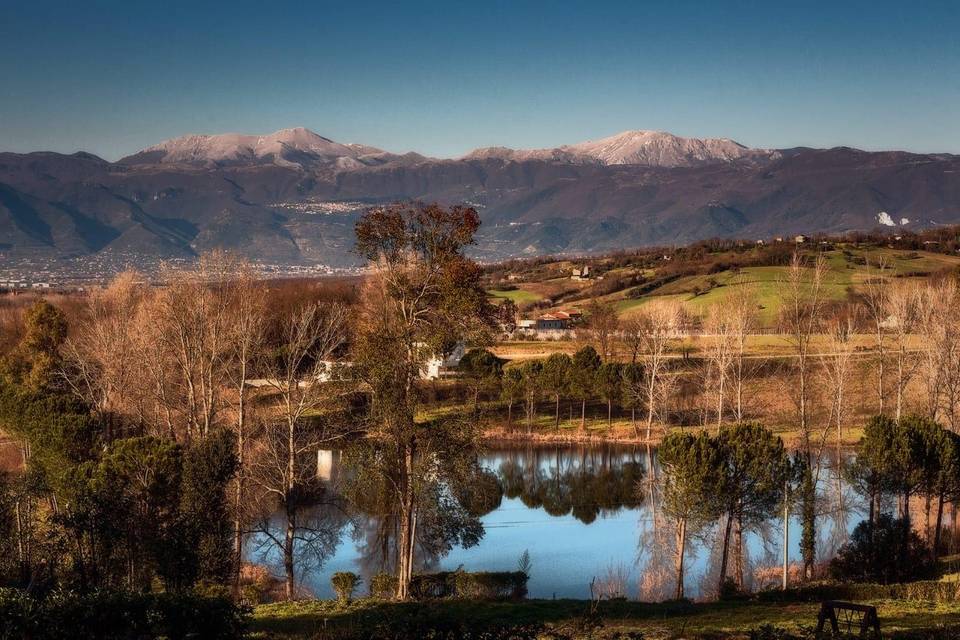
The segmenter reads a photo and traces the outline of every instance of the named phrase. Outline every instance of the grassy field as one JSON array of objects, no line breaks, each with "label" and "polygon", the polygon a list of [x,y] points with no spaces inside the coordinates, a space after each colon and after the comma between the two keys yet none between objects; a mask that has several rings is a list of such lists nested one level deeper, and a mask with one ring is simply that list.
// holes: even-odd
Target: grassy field
[{"label": "grassy field", "polygon": [[529,302],[535,302],[540,300],[544,297],[537,293],[518,288],[514,290],[488,290],[487,292],[491,297],[509,299],[518,305]]},{"label": "grassy field", "polygon": [[[629,316],[651,300],[658,299],[677,300],[692,314],[702,314],[712,305],[730,296],[741,286],[751,287],[751,296],[756,300],[760,322],[767,327],[775,323],[780,310],[780,289],[788,268],[783,266],[745,267],[738,271],[721,271],[717,273],[686,276],[665,284],[637,299],[628,298],[629,288],[604,295],[599,301],[614,304],[620,316]],[[881,274],[886,277],[918,277],[938,271],[960,267],[960,257],[935,253],[898,250],[874,247],[867,249],[848,248],[823,252],[828,266],[822,293],[826,300],[843,300],[863,286],[864,282]],[[561,291],[587,287],[587,282],[574,284],[568,279],[553,279],[540,282],[519,282],[515,291],[490,291],[491,295],[510,298],[519,303],[551,298]],[[588,300],[579,300],[559,307],[586,307]],[[656,270],[632,270],[651,278],[656,277]],[[630,269],[615,269],[608,273],[607,278],[630,271]],[[876,266],[882,260],[887,267],[881,272]]]},{"label": "grassy field", "polygon": [[[544,358],[555,352],[572,354],[584,344],[573,340],[550,340],[546,341],[513,341],[497,343],[490,350],[502,359],[519,361],[536,358]],[[780,334],[758,334],[747,337],[745,347],[748,356],[758,358],[781,357],[790,357],[796,352],[789,336]],[[692,336],[672,341],[668,348],[670,354],[677,357],[688,356],[695,356],[710,346],[712,338],[708,336]],[[851,337],[855,349],[861,356],[875,349],[876,339],[873,334],[858,334]],[[811,344],[813,355],[833,353],[830,336],[820,335],[813,338]],[[907,345],[910,350],[919,346],[919,338],[911,337]],[[891,339],[887,337],[887,348],[890,348]],[[626,355],[620,354],[622,359]]]},{"label": "grassy field", "polygon": [[[580,638],[611,638],[618,632],[642,633],[645,639],[689,638],[695,637],[746,638],[751,630],[768,624],[796,633],[809,632],[816,624],[819,603],[798,601],[764,602],[756,600],[707,603],[672,603],[652,604],[623,601],[602,603],[598,610],[600,626],[592,631],[584,631],[589,602],[570,600],[533,600],[515,603],[501,602],[452,601],[429,603],[390,603],[363,599],[343,607],[329,601],[307,601],[299,603],[262,605],[253,612],[252,636],[258,638],[307,638],[368,637],[376,632],[398,634],[404,629],[414,635],[392,635],[388,637],[423,637],[410,630],[427,628],[454,629],[461,626],[474,631],[515,626],[541,625]],[[960,604],[883,600],[869,603],[877,606],[884,638],[899,632],[934,631],[945,626],[960,625]]]}]

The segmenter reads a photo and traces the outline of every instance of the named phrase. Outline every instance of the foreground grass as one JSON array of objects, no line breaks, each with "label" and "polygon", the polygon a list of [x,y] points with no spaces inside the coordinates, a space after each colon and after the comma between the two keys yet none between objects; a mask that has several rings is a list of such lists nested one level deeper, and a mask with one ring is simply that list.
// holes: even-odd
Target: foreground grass
[{"label": "foreground grass", "polygon": [[[574,600],[532,600],[521,602],[491,602],[453,601],[422,603],[391,603],[364,599],[344,607],[330,601],[316,601],[263,605],[253,611],[252,636],[259,638],[310,638],[325,634],[335,638],[338,632],[362,636],[389,625],[408,624],[424,629],[463,624],[474,630],[541,624],[549,628],[571,628],[588,612],[589,602]],[[745,637],[748,631],[769,624],[795,632],[810,631],[816,624],[819,602],[763,602],[752,600],[709,603],[669,603],[603,602],[599,611],[605,632],[640,632],[647,638],[675,638],[700,636]],[[960,624],[960,603],[942,604],[918,601],[882,600],[868,603],[877,606],[883,632],[886,637],[892,632],[930,630]]]}]

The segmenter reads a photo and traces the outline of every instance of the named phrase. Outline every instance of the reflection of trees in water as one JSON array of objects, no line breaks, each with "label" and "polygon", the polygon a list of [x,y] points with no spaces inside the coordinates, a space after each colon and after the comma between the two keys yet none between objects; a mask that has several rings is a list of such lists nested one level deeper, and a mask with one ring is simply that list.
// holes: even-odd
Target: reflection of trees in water
[{"label": "reflection of trees in water", "polygon": [[[343,497],[328,487],[316,488],[310,499],[310,506],[302,506],[296,510],[294,543],[295,553],[294,567],[297,584],[302,584],[309,573],[321,569],[327,560],[333,556],[342,540],[344,531],[351,520]],[[270,567],[275,575],[284,575],[283,558],[279,551],[282,547],[287,523],[282,511],[278,510],[272,514],[266,515],[258,522],[248,542],[250,554],[264,565]]]},{"label": "reflection of trees in water", "polygon": [[554,518],[570,514],[585,524],[591,524],[599,515],[640,506],[641,500],[636,488],[644,475],[644,465],[634,459],[632,453],[615,455],[608,447],[602,449],[582,447],[549,449],[537,448],[510,452],[497,468],[506,498],[519,498],[528,509],[541,508]]},{"label": "reflection of trees in water", "polygon": [[832,558],[840,547],[848,541],[851,526],[864,515],[864,500],[851,484],[842,480],[847,474],[844,470],[852,464],[855,457],[851,454],[841,454],[831,452],[824,457],[823,465],[826,471],[818,489],[817,514],[825,521],[826,527],[821,527],[822,533],[818,544],[817,555],[822,559]]},{"label": "reflection of trees in water", "polygon": [[[657,601],[672,597],[675,587],[674,559],[676,544],[674,523],[661,512],[659,500],[661,486],[657,471],[655,451],[651,450],[645,467],[652,470],[638,484],[643,497],[643,509],[638,540],[639,594],[641,600]],[[841,545],[847,541],[851,526],[861,519],[864,511],[864,498],[848,483],[836,482],[839,464],[849,464],[854,457],[846,452],[840,460],[835,452],[824,453],[822,474],[817,489],[818,548],[817,557],[822,560],[832,558]],[[746,531],[750,544],[743,544],[745,588],[752,590],[779,585],[782,553],[782,523],[779,518],[772,518]],[[691,585],[700,582],[699,598],[714,598],[720,570],[721,520],[698,532],[696,536],[697,544],[690,545],[690,555],[705,554],[705,567],[700,575],[688,574],[686,582]],[[791,542],[793,546],[797,544],[799,525],[793,520]]]},{"label": "reflection of trees in water", "polygon": [[[519,499],[527,508],[542,509],[552,517],[572,516],[588,526],[598,518],[627,509],[639,509],[639,528],[635,558],[639,566],[639,591],[641,600],[657,600],[671,597],[675,586],[674,560],[676,539],[673,525],[659,507],[659,481],[655,450],[584,446],[494,450],[479,461],[493,472],[476,467],[453,485],[440,485],[427,497],[432,506],[423,511],[454,515],[423,521],[417,533],[415,564],[419,571],[434,571],[453,545],[477,542],[481,534],[478,519],[500,507],[502,498]],[[348,470],[337,469],[343,476],[317,506],[305,511],[303,525],[312,532],[310,539],[298,540],[298,576],[318,569],[334,553],[352,522],[353,540],[359,555],[357,571],[367,580],[379,572],[394,572],[396,559],[397,522],[386,496],[370,490],[359,496],[352,494]],[[827,560],[846,539],[848,530],[861,517],[864,501],[849,482],[842,483],[843,496],[837,496],[836,455],[825,455],[818,493],[819,558]],[[778,585],[782,538],[780,518],[774,518],[749,531],[749,544],[744,545],[746,587],[755,589]],[[712,596],[719,581],[718,525],[701,531],[690,553],[703,556],[704,563],[686,577],[689,586],[700,582],[699,597]],[[255,543],[260,535],[254,537],[250,549],[274,565],[280,560]],[[269,529],[282,536],[282,522],[271,520]],[[799,529],[795,520],[790,541],[796,547]],[[341,488],[347,497],[336,495],[335,487]],[[344,512],[349,503],[351,518]],[[463,508],[453,508],[451,500]]]},{"label": "reflection of trees in water", "polygon": [[[502,495],[501,483],[494,473],[480,467],[475,459],[467,459],[457,464],[451,464],[440,473],[435,473],[440,466],[420,460],[416,463],[429,472],[416,479],[418,483],[413,555],[414,571],[434,570],[442,559],[456,546],[467,548],[477,545],[484,534],[481,518],[500,506]],[[354,532],[360,573],[367,577],[383,572],[396,573],[400,532],[396,496],[396,478],[391,474],[389,465],[380,465],[381,473],[370,473],[371,461],[384,457],[381,450],[369,444],[355,447],[344,457],[348,471],[345,475],[344,489],[354,510],[357,522]]]},{"label": "reflection of trees in water", "polygon": [[639,600],[650,601],[660,601],[671,597],[675,590],[676,576],[674,569],[674,558],[676,554],[676,536],[675,523],[665,515],[662,509],[660,475],[657,471],[653,450],[648,446],[645,452],[647,467],[650,471],[638,488],[640,495],[644,498],[646,507],[645,517],[641,518],[638,540],[637,561],[640,568],[638,590]]}]

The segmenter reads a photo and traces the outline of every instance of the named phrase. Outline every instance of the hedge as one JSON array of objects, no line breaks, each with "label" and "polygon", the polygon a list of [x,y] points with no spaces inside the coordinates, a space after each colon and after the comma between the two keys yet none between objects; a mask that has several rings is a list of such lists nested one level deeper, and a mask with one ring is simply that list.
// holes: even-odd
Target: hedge
[{"label": "hedge", "polygon": [[943,602],[960,602],[960,583],[929,580],[895,584],[853,583],[844,584],[830,583],[813,584],[783,591],[767,590],[757,594],[758,598],[771,601],[794,600],[820,601],[825,600],[893,600]]},{"label": "hedge", "polygon": [[225,598],[200,596],[195,594],[140,594],[102,591],[83,595],[66,592],[54,593],[41,601],[18,589],[0,589],[0,640],[131,640],[145,638],[167,638],[174,640],[196,637],[213,640],[231,640],[243,637],[248,611]]},{"label": "hedge", "polygon": [[396,594],[397,588],[397,580],[396,576],[386,573],[379,573],[371,578],[370,583],[370,596],[375,598],[388,600],[393,599]]},{"label": "hedge", "polygon": [[523,572],[475,572],[457,571],[415,575],[411,580],[410,591],[412,597],[419,600],[452,598],[475,599],[521,599],[526,596],[528,576]]},{"label": "hedge", "polygon": [[472,599],[511,599],[516,600],[523,599],[527,593],[527,585],[528,577],[526,573],[518,571],[516,572],[478,572],[474,573],[458,572],[454,575],[456,593],[457,597]]}]

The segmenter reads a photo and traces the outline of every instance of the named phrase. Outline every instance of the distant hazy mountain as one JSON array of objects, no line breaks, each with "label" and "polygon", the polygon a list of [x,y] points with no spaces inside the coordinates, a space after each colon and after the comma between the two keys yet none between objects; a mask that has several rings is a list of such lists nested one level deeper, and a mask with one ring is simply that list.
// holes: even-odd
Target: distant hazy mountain
[{"label": "distant hazy mountain", "polygon": [[704,139],[679,137],[669,133],[654,131],[638,130],[624,132],[594,141],[590,141],[548,149],[518,150],[502,147],[481,148],[467,155],[465,159],[497,158],[512,161],[543,160],[567,162],[596,163],[606,165],[640,165],[662,167],[686,167],[744,160],[766,161],[780,157],[779,151],[749,148],[732,140],[711,138]]},{"label": "distant hazy mountain", "polygon": [[399,155],[364,145],[338,143],[301,128],[261,136],[235,134],[176,137],[113,163],[89,154],[0,153],[0,257],[62,257],[124,252],[163,257],[183,257],[222,247],[268,262],[352,264],[353,225],[360,213],[370,205],[408,199],[472,204],[484,220],[474,253],[485,260],[542,253],[585,253],[646,245],[684,243],[712,236],[759,238],[782,234],[828,232],[876,228],[910,228],[960,222],[960,155],[868,152],[848,148],[771,150],[751,149],[727,139],[683,138],[660,132],[632,131],[595,141],[540,150],[482,149],[455,160],[431,159],[414,153]]}]

